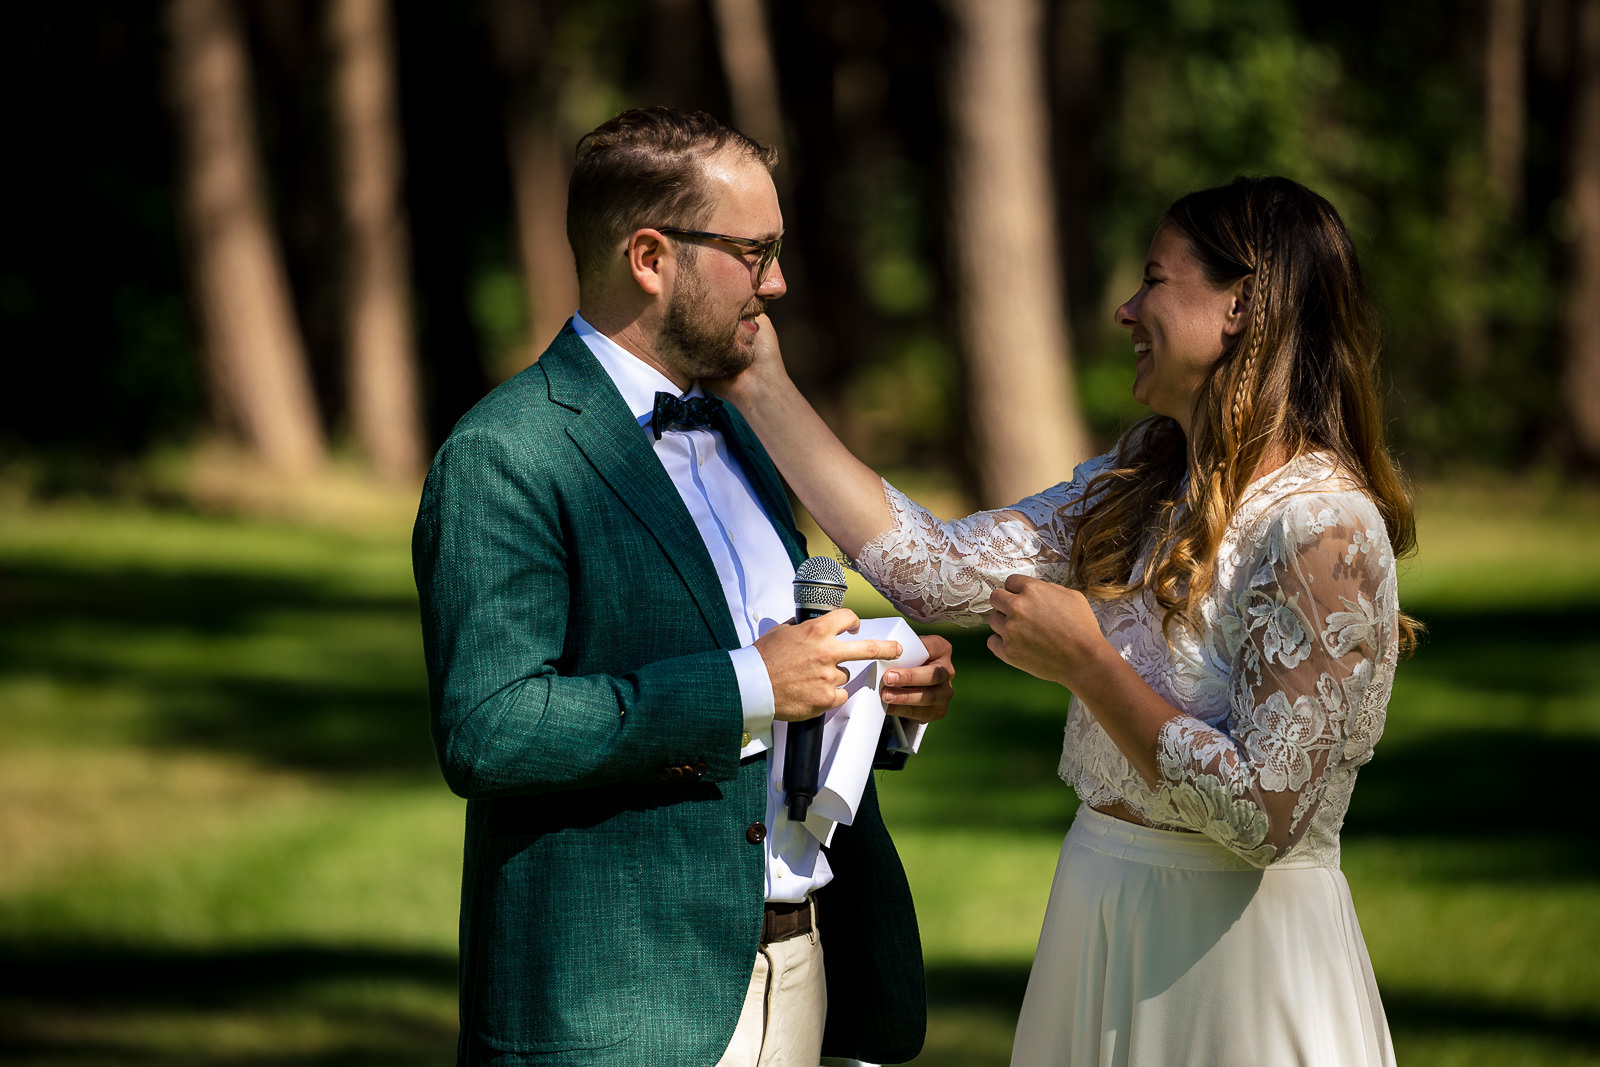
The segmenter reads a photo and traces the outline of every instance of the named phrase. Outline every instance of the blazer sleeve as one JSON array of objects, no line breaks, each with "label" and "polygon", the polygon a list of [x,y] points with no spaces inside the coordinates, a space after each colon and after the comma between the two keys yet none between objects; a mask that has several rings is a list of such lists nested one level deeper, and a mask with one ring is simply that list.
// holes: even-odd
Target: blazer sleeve
[{"label": "blazer sleeve", "polygon": [[[580,459],[558,447],[554,435],[521,437],[502,432],[458,427],[439,453],[426,481],[413,537],[413,556],[429,675],[432,733],[443,773],[452,791],[469,798],[575,789],[620,782],[726,780],[736,775],[743,720],[731,657],[684,606],[683,582],[666,566],[649,567],[646,536],[619,500],[573,474]],[[599,589],[599,572],[609,564],[614,571]],[[644,608],[618,603],[625,594]]]}]

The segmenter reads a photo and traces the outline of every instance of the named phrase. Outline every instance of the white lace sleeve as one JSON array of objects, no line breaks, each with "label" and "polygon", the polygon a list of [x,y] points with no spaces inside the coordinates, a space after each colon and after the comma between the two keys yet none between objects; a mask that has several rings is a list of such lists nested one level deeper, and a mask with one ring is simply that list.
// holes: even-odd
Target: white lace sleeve
[{"label": "white lace sleeve", "polygon": [[1367,762],[1382,726],[1388,687],[1371,685],[1380,665],[1391,672],[1396,651],[1397,600],[1394,562],[1383,523],[1369,501],[1353,493],[1291,498],[1254,540],[1266,548],[1265,557],[1238,575],[1217,624],[1235,628],[1240,641],[1229,685],[1229,713],[1216,728],[1189,716],[1177,716],[1164,725],[1158,743],[1162,815],[1211,837],[1250,861],[1266,866],[1299,841],[1333,777]]},{"label": "white lace sleeve", "polygon": [[863,575],[904,613],[921,621],[975,622],[989,610],[989,593],[1016,572],[1064,585],[1068,577],[1068,557],[1077,514],[1081,514],[1084,492],[1090,480],[1112,460],[1109,454],[1079,465],[1072,479],[1004,509],[981,512],[954,521],[942,521],[884,481],[885,498],[895,525],[862,547],[854,563]]}]

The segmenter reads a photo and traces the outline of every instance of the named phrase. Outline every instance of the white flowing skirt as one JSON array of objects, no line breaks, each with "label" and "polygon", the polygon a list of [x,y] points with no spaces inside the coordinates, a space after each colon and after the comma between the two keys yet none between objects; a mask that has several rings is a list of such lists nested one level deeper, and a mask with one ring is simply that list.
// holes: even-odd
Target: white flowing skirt
[{"label": "white flowing skirt", "polygon": [[1346,880],[1337,868],[1286,863],[1258,869],[1203,835],[1146,828],[1103,814],[1083,805],[1064,841],[1016,1033],[1012,1067],[1231,1067],[1235,1065],[1365,1067],[1395,1064],[1389,1032]]}]

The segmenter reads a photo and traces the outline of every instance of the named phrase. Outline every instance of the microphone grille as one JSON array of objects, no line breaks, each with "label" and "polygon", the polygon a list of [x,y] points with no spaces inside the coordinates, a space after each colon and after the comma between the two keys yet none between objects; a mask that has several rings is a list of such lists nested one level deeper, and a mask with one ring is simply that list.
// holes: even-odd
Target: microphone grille
[{"label": "microphone grille", "polygon": [[843,569],[838,560],[825,556],[812,556],[801,563],[796,573],[793,585],[795,602],[799,606],[833,609],[843,606],[847,585]]}]

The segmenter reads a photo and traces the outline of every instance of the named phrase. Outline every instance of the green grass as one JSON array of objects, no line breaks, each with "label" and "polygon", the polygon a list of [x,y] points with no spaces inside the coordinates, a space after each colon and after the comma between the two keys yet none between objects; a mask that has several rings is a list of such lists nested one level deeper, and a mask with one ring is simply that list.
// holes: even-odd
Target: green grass
[{"label": "green grass", "polygon": [[[0,506],[0,953],[0,1061],[39,1065],[439,1064],[454,1045],[454,949],[462,805],[441,784],[427,737],[424,680],[403,520],[350,530],[91,503],[38,504],[11,500]],[[1402,573],[1404,602],[1431,627],[1425,647],[1400,669],[1386,734],[1357,791],[1346,832],[1345,866],[1405,1065],[1600,1064],[1600,844],[1587,777],[1600,758],[1600,557],[1591,552],[1600,496],[1503,485],[1422,492],[1422,552]],[[993,661],[978,631],[957,631],[957,702],[906,773],[881,776],[882,797],[916,893],[930,978],[931,1032],[919,1067],[1003,1065],[1060,841],[1076,802],[1056,776],[1064,695]],[[876,615],[883,605],[857,588],[851,606]]]}]

